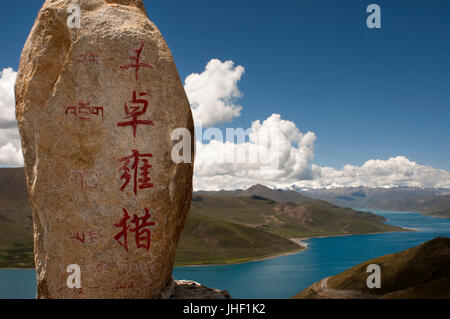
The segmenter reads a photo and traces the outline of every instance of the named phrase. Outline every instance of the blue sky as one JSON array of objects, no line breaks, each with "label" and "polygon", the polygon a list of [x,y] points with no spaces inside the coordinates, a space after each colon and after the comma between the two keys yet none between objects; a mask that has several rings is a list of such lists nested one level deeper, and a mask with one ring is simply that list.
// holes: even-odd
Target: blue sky
[{"label": "blue sky", "polygon": [[[450,35],[450,1],[419,1],[305,0],[252,1],[248,0],[208,1],[153,0],[144,1],[151,20],[158,26],[172,50],[182,79],[195,72],[201,73],[210,59],[230,60],[246,69],[238,86],[243,95],[239,102],[243,107],[242,115],[233,121],[233,126],[250,127],[252,121],[265,119],[277,112],[286,120],[293,121],[302,132],[313,131],[316,135],[314,164],[338,169],[346,164],[361,165],[368,160],[403,156],[418,163],[440,169],[450,169]],[[0,53],[0,70],[11,66],[16,71],[21,50],[43,0],[37,1],[2,1],[0,15],[0,39],[2,46]],[[367,17],[366,8],[371,3],[379,4],[382,11],[382,29],[368,29],[365,22]]]}]

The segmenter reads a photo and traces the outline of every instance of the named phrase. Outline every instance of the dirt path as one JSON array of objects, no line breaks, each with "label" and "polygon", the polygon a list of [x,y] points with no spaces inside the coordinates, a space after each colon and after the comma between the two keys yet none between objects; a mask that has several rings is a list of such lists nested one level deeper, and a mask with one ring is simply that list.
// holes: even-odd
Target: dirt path
[{"label": "dirt path", "polygon": [[328,277],[322,280],[320,285],[321,289],[328,289],[327,285],[328,281],[328,279],[331,277]]},{"label": "dirt path", "polygon": [[328,280],[332,277],[327,277],[316,283],[311,286],[309,290],[309,294],[314,296],[318,299],[376,299],[376,297],[356,291],[346,290],[337,290],[332,288],[328,288]]}]

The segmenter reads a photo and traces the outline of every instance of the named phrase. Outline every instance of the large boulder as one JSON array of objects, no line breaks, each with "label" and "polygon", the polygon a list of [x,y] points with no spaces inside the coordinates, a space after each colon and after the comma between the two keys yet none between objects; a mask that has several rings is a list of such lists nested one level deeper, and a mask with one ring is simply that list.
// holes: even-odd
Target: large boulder
[{"label": "large boulder", "polygon": [[[179,237],[190,209],[193,167],[192,163],[175,164],[171,157],[172,148],[177,143],[170,138],[176,128],[186,128],[193,135],[193,123],[190,106],[169,48],[156,26],[148,19],[142,0],[47,0],[40,11],[22,53],[16,85],[16,114],[21,134],[27,181],[34,223],[35,257],[38,285],[38,298],[157,298],[170,281]],[[81,286],[69,277],[68,266],[79,265],[81,272]],[[80,9],[80,29],[76,24],[77,10],[70,6],[76,4]],[[76,276],[76,266],[69,269]]]}]

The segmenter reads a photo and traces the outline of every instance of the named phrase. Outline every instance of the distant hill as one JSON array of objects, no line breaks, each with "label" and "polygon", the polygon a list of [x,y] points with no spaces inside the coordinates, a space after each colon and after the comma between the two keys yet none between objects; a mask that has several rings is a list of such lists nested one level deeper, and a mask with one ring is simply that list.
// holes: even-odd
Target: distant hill
[{"label": "distant hill", "polygon": [[177,254],[177,262],[181,264],[204,263],[218,263],[222,261],[241,261],[251,258],[257,258],[285,251],[299,250],[299,246],[287,239],[321,236],[401,231],[401,228],[384,224],[385,219],[377,215],[339,207],[320,200],[316,200],[300,194],[294,191],[278,191],[260,185],[256,185],[246,190],[211,192],[196,192],[193,197],[190,215],[183,231]]},{"label": "distant hill", "polygon": [[291,190],[277,190],[271,189],[262,185],[258,184],[248,188],[249,189],[241,190],[224,191],[208,192],[202,191],[196,193],[199,195],[210,195],[228,197],[247,197],[256,196],[272,200],[277,202],[284,203],[290,202],[295,203],[302,203],[312,201],[314,200],[310,197],[303,195],[298,192]]},{"label": "distant hill", "polygon": [[[256,195],[249,197],[232,197],[209,195],[202,195],[194,194],[191,210],[191,215],[211,216],[232,223],[239,224],[265,231],[287,238],[299,238],[336,235],[369,233],[398,231],[402,228],[387,225],[383,223],[385,218],[371,213],[365,213],[346,208],[342,208],[325,202],[310,199],[300,204],[288,202],[288,203],[279,202]],[[270,192],[266,188],[263,193]]]},{"label": "distant hill", "polygon": [[[256,185],[246,190],[239,190],[228,192],[202,192],[194,194],[190,215],[182,234],[176,260],[178,265],[222,263],[245,261],[302,249],[289,238],[399,231],[400,228],[384,224],[384,218],[374,214],[361,212],[346,208],[342,208],[324,201],[311,198],[294,191],[278,191],[260,185]],[[23,168],[0,168],[0,267],[32,267],[33,261],[31,208],[29,204]]]},{"label": "distant hill", "polygon": [[[315,299],[328,298],[372,298],[395,299],[430,298],[450,298],[450,238],[437,238],[421,245],[399,253],[383,256],[363,263],[335,276],[315,284],[293,297],[297,299],[311,298]],[[370,264],[378,264],[381,269],[381,289],[368,289],[366,282],[367,278],[370,274],[365,271]]]},{"label": "distant hill", "polygon": [[358,188],[346,188],[307,190],[297,189],[303,195],[308,196],[330,202],[339,206],[357,209],[380,209],[404,211],[416,211],[428,215],[439,217],[450,218],[450,190],[440,189],[427,189],[403,187],[395,188],[370,188],[360,187]]},{"label": "distant hill", "polygon": [[298,251],[302,249],[299,245],[288,239],[250,227],[225,221],[217,218],[192,213],[188,220],[182,233],[179,246],[177,252],[176,261],[177,265],[220,264],[244,262],[259,258],[268,257],[277,254]]},{"label": "distant hill", "polygon": [[23,168],[0,168],[0,195],[11,200],[24,200],[28,201],[28,194],[26,184],[25,172]]},{"label": "distant hill", "polygon": [[26,186],[24,168],[0,168],[0,249],[4,249],[10,247],[15,244],[32,243],[32,224],[31,209],[28,198],[28,194]]}]

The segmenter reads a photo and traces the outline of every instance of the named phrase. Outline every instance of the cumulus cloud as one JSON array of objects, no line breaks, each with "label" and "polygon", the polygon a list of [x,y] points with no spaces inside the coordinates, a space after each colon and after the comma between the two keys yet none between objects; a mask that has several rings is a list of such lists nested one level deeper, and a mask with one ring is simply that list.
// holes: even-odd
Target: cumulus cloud
[{"label": "cumulus cloud", "polygon": [[7,68],[0,72],[0,129],[15,127],[14,126],[16,122],[15,117],[15,106],[14,85],[17,74],[12,68]]},{"label": "cumulus cloud", "polygon": [[242,188],[259,182],[269,186],[278,187],[282,185],[290,185],[296,181],[312,178],[312,173],[311,161],[314,155],[314,143],[317,137],[311,131],[303,135],[292,121],[283,120],[280,115],[274,114],[262,122],[258,120],[253,122],[250,130],[248,130],[248,141],[239,143],[231,142],[230,136],[222,137],[220,131],[210,134],[206,131],[204,135],[214,135],[215,139],[206,145],[197,140],[197,153],[195,165],[195,188],[213,190]]},{"label": "cumulus cloud", "polygon": [[425,165],[421,165],[402,156],[398,156],[385,160],[369,160],[361,166],[346,165],[340,170],[328,167],[321,167],[314,165],[312,167],[314,179],[309,181],[300,181],[294,184],[298,187],[309,187],[313,188],[334,187],[357,187],[361,186],[370,187],[394,187],[398,186],[421,187],[427,187],[450,188],[450,172],[446,170],[438,169]]},{"label": "cumulus cloud", "polygon": [[[347,165],[340,169],[319,166],[312,164],[316,136],[313,132],[302,133],[293,121],[284,120],[279,114],[274,114],[263,121],[258,120],[253,122],[250,129],[240,134],[236,142],[234,135],[228,137],[226,131],[222,132],[215,128],[203,131],[206,142],[196,141],[197,152],[195,166],[194,189],[211,190],[244,188],[259,183],[275,188],[287,188],[292,186],[317,188],[328,187],[392,187],[397,186],[450,188],[450,172],[417,163],[401,156],[391,158],[387,160],[369,160],[361,166]],[[222,62],[213,58],[208,64],[203,73],[190,75],[186,80],[186,90],[190,99],[196,120],[201,121],[204,127],[231,120],[239,116],[243,108],[234,101],[242,95],[237,85],[245,70],[240,66],[235,67],[232,61]],[[17,73],[10,68],[0,71],[0,165],[15,166],[23,166],[23,159],[19,134],[15,117],[14,83]]]},{"label": "cumulus cloud", "polygon": [[206,66],[205,70],[201,74],[195,73],[188,76],[185,81],[185,90],[190,101],[193,112],[195,123],[208,127],[220,123],[232,121],[236,117],[240,117],[242,108],[235,101],[243,95],[238,88],[238,83],[242,77],[245,71],[244,67],[240,66],[235,67],[233,61],[227,61],[223,62],[217,59],[212,59]]},{"label": "cumulus cloud", "polygon": [[23,165],[23,161],[22,150],[13,145],[13,143],[9,143],[0,147],[0,163],[7,165],[15,166],[16,165],[21,166]]},{"label": "cumulus cloud", "polygon": [[[402,156],[398,156],[385,160],[370,160],[361,166],[346,165],[341,169],[337,169],[329,167],[320,167],[316,165],[311,165],[312,178],[305,175],[294,181],[293,178],[296,174],[288,174],[289,170],[283,170],[287,174],[276,176],[270,176],[269,179],[263,177],[255,171],[251,174],[228,174],[204,177],[202,176],[195,178],[195,189],[210,190],[245,188],[258,183],[274,188],[285,189],[294,187],[301,188],[324,188],[357,187],[386,188],[403,186],[425,188],[450,188],[450,173],[448,170],[438,169],[425,165],[421,165]],[[303,171],[308,173],[309,169],[305,161],[298,163],[305,163]]]},{"label": "cumulus cloud", "polygon": [[0,72],[0,164],[15,166],[23,166],[23,160],[19,132],[17,126],[17,122],[15,118],[15,106],[14,85],[17,74],[12,68],[7,68]]},{"label": "cumulus cloud", "polygon": [[[202,133],[207,141],[197,141],[194,183],[194,188],[198,190],[211,190],[245,188],[257,183],[276,188],[287,188],[292,186],[313,188],[357,186],[376,187],[408,186],[415,187],[450,187],[450,172],[419,164],[401,156],[383,160],[370,160],[361,166],[346,165],[341,169],[322,167],[312,164],[316,136],[313,132],[302,133],[292,121],[283,120],[280,115],[274,114],[263,121],[254,121],[247,132],[247,137],[237,141],[218,129],[209,129]],[[196,123],[207,127],[224,122],[229,122],[241,115],[242,107],[235,102],[242,94],[237,85],[246,70],[241,66],[235,66],[232,61],[221,62],[217,59],[212,59],[201,74],[192,74],[185,79],[185,88],[190,101]]]}]

